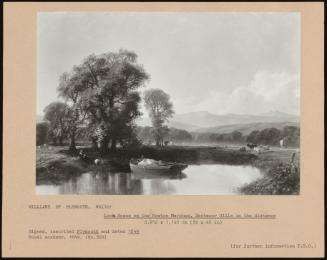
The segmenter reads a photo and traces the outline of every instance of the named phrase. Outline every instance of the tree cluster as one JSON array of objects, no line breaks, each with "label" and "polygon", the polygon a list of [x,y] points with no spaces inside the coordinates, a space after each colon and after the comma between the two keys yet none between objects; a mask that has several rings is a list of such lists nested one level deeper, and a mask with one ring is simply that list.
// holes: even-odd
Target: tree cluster
[{"label": "tree cluster", "polygon": [[[280,130],[275,128],[267,128],[260,131],[258,130],[253,131],[248,135],[244,135],[239,131],[234,131],[230,133],[199,133],[193,132],[191,133],[187,131],[174,128],[169,128],[169,133],[166,137],[166,140],[171,141],[174,143],[208,143],[206,144],[215,143],[228,143],[243,144],[247,142],[266,145],[279,146],[280,139],[284,139],[284,145],[294,147],[299,147],[300,137],[300,128],[293,126],[287,126]],[[137,135],[139,140],[146,144],[151,144],[156,141],[151,134],[152,127],[138,127],[137,131]]]},{"label": "tree cluster", "polygon": [[204,143],[214,143],[218,142],[229,143],[239,143],[244,142],[245,138],[241,132],[237,131],[234,131],[230,133],[221,133],[223,134],[215,133],[193,133],[193,137],[195,142]]},{"label": "tree cluster", "polygon": [[295,147],[299,147],[300,137],[300,130],[298,127],[292,126],[286,126],[281,130],[274,128],[267,128],[260,131],[252,131],[248,136],[246,140],[248,142],[260,144],[271,145],[279,145],[280,140],[283,139],[284,141],[284,145]]},{"label": "tree cluster", "polygon": [[[164,141],[172,142],[176,144],[181,143],[193,142],[192,141],[193,139],[191,134],[188,131],[174,128],[169,128],[166,136],[164,137]],[[153,133],[153,127],[146,126],[144,127],[137,127],[137,136],[140,141],[144,144],[148,144],[156,143],[156,141],[155,136],[151,133]]]},{"label": "tree cluster", "polygon": [[71,71],[62,74],[59,81],[58,91],[59,95],[66,102],[54,102],[45,108],[45,119],[50,122],[50,126],[49,133],[54,143],[58,142],[60,143],[67,137],[70,141],[70,150],[76,150],[76,138],[79,131],[87,129],[88,136],[92,141],[94,146],[102,152],[108,151],[109,146],[114,150],[118,142],[122,145],[131,142],[134,137],[133,132],[135,118],[141,114],[139,110],[139,104],[141,100],[139,89],[149,77],[141,65],[137,64],[137,55],[133,52],[121,49],[118,53],[110,52],[98,55],[91,55],[84,59],[82,63],[73,67]]},{"label": "tree cluster", "polygon": [[[110,52],[99,55],[91,55],[84,59],[81,64],[74,66],[71,71],[63,73],[59,79],[58,94],[65,102],[53,102],[44,109],[44,118],[48,123],[48,138],[55,144],[62,144],[64,140],[70,140],[70,151],[76,151],[76,138],[91,139],[94,148],[104,153],[110,148],[114,151],[118,143],[123,147],[138,144],[135,120],[141,113],[139,108],[141,97],[139,90],[149,78],[142,66],[137,63],[137,55],[133,52],[121,49],[118,53]],[[169,133],[168,127],[163,124],[174,114],[169,95],[160,89],[150,89],[144,92],[143,99],[152,121],[151,132],[147,134],[155,139],[157,145],[163,145],[165,140]]]}]

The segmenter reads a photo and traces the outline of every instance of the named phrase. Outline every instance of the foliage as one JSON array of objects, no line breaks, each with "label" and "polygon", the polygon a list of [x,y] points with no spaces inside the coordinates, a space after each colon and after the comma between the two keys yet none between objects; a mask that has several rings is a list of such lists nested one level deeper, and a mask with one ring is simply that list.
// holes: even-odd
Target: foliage
[{"label": "foliage", "polygon": [[299,147],[300,143],[300,128],[293,126],[285,126],[282,131],[282,135],[284,139],[284,143],[288,146],[292,146]]},{"label": "foliage", "polygon": [[[291,126],[287,126],[280,130],[273,128],[267,128],[261,131],[256,130],[251,132],[248,136],[244,136],[240,131],[234,131],[230,133],[225,133],[221,134],[217,133],[190,133],[185,130],[178,129],[174,128],[169,128],[169,134],[165,139],[177,143],[187,142],[200,143],[233,143],[238,144],[246,142],[269,145],[279,145],[279,141],[283,138],[285,143],[289,146],[293,146],[298,147],[299,144],[300,130],[298,127]],[[145,144],[152,144],[155,140],[152,134],[151,136],[153,127],[137,127],[137,135],[140,140]]]},{"label": "foliage", "polygon": [[267,128],[260,131],[252,131],[248,136],[246,140],[248,142],[260,144],[273,145],[279,145],[279,141],[282,139],[284,140],[284,144],[288,146],[292,146],[297,147],[299,146],[300,133],[300,129],[298,127],[292,126],[287,126],[280,130],[279,130],[275,128]]},{"label": "foliage", "polygon": [[191,142],[192,140],[192,136],[188,131],[174,128],[170,128],[169,136],[169,140],[173,142],[173,143],[186,142]]},{"label": "foliage", "polygon": [[248,136],[246,140],[247,142],[256,143],[257,143],[259,139],[260,132],[259,130],[255,130],[251,132]]},{"label": "foliage", "polygon": [[142,127],[140,126],[136,128],[136,131],[138,139],[144,144],[150,145],[153,141],[154,143],[154,139],[151,133],[152,129],[152,127],[148,126]]},{"label": "foliage", "polygon": [[152,133],[156,142],[156,145],[163,145],[163,140],[168,134],[168,127],[164,126],[164,122],[168,120],[174,114],[172,102],[170,100],[170,96],[161,89],[150,89],[144,92],[144,100],[145,106],[149,113],[152,123],[153,128]]},{"label": "foliage", "polygon": [[240,191],[245,194],[251,195],[255,194],[256,195],[295,195],[299,194],[300,186],[300,179],[299,177],[300,171],[299,167],[292,166],[288,164],[280,164],[272,167],[264,177],[260,179],[241,188]]},{"label": "foliage", "polygon": [[[165,128],[164,127],[165,131],[169,130],[165,136],[164,141],[170,141],[174,143],[175,144],[186,142],[191,142],[192,140],[192,136],[188,131],[174,128]],[[155,140],[153,133],[154,129],[153,127],[146,126],[144,127],[137,127],[136,134],[137,132],[137,138],[144,144],[148,144],[148,145],[152,144]]]},{"label": "foliage", "polygon": [[193,134],[194,136],[194,140],[195,142],[206,143],[214,143],[218,142],[227,143],[239,143],[244,141],[244,137],[241,132],[238,131],[234,131],[230,133],[225,133],[221,134],[217,133],[201,133]]},{"label": "foliage", "polygon": [[42,145],[48,142],[49,122],[42,122],[41,123],[37,123],[36,128],[36,145]]},{"label": "foliage", "polygon": [[48,134],[53,143],[56,144],[59,142],[59,144],[62,144],[64,139],[66,138],[69,130],[69,119],[70,113],[69,108],[67,104],[62,102],[51,102],[44,110],[44,119],[48,121],[49,125]]},{"label": "foliage", "polygon": [[122,143],[130,138],[133,129],[134,119],[140,115],[139,104],[141,99],[138,90],[145,82],[149,77],[144,70],[142,66],[137,63],[137,55],[133,52],[121,49],[118,53],[110,52],[98,55],[90,55],[79,65],[74,67],[70,73],[65,73],[61,76],[60,83],[58,90],[61,96],[72,103],[72,111],[74,111],[75,124],[76,128],[81,119],[85,119],[90,131],[90,137],[104,152],[107,148],[110,141],[112,149],[115,149],[117,141]]},{"label": "foliage", "polygon": [[151,133],[154,138],[156,141],[156,145],[159,146],[163,146],[165,141],[165,138],[167,138],[169,134],[169,128],[167,126],[161,125],[162,126],[157,125],[156,127],[153,127]]}]

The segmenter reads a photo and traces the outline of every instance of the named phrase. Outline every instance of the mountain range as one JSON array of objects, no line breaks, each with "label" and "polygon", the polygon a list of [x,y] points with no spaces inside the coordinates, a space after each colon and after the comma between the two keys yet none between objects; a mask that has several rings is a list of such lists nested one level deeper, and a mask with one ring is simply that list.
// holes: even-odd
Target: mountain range
[{"label": "mountain range", "polygon": [[266,128],[276,128],[280,130],[284,128],[286,126],[294,126],[299,127],[299,122],[292,122],[287,121],[283,122],[263,122],[243,124],[236,124],[213,127],[205,128],[200,128],[192,132],[203,133],[220,133],[218,134],[230,133],[234,131],[238,131],[242,133],[243,135],[247,135],[256,130],[260,131]]},{"label": "mountain range", "polygon": [[[177,114],[166,124],[170,127],[187,130],[188,131],[199,132],[225,133],[237,130],[245,134],[254,130],[261,130],[270,127],[274,127],[279,129],[287,125],[299,126],[299,116],[289,114],[278,111],[273,111],[256,115],[240,114],[224,114],[220,115],[211,113],[206,111],[200,111],[198,112],[194,112],[182,114]],[[152,121],[148,118],[142,118],[136,123],[141,126],[150,126]]]}]

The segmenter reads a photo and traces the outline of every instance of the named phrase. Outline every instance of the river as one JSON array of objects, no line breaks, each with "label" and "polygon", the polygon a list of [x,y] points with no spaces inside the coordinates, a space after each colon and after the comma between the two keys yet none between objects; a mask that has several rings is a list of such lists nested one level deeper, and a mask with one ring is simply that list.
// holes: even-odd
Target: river
[{"label": "river", "polygon": [[247,183],[251,183],[262,176],[261,171],[257,168],[250,166],[240,166],[216,164],[206,165],[190,165],[182,173],[171,175],[155,175],[127,173],[112,173],[105,171],[99,171],[87,172],[72,178],[59,185],[56,184],[36,185],[36,193],[44,195],[69,194],[100,195],[230,195],[238,193],[237,189]]}]

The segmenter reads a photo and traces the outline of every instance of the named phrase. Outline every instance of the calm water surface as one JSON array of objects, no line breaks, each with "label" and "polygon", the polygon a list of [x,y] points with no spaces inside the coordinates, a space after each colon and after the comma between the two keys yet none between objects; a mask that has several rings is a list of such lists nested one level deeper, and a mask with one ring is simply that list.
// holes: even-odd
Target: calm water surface
[{"label": "calm water surface", "polygon": [[237,189],[247,183],[252,182],[262,176],[260,170],[251,166],[211,165],[191,165],[180,174],[168,175],[157,175],[126,173],[95,172],[88,172],[73,178],[59,185],[52,184],[42,185],[37,185],[36,190],[37,194],[49,195],[60,194],[78,194],[103,195],[107,194],[118,195],[129,194],[152,195],[166,195],[170,194],[189,195],[232,194],[237,194]]}]

